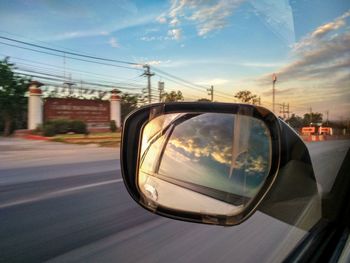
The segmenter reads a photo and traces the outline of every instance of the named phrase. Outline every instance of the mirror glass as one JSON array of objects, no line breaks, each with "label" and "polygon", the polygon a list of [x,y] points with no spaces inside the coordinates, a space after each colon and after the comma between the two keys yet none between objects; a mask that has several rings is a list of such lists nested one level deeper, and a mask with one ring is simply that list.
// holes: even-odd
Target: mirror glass
[{"label": "mirror glass", "polygon": [[178,113],[176,114],[164,114],[149,121],[144,127],[142,134],[142,141],[139,159],[138,185],[145,204],[154,210],[160,205],[164,207],[190,212],[194,212],[209,215],[234,215],[240,213],[244,208],[260,190],[270,170],[272,153],[270,131],[263,121],[249,116],[219,113]]}]

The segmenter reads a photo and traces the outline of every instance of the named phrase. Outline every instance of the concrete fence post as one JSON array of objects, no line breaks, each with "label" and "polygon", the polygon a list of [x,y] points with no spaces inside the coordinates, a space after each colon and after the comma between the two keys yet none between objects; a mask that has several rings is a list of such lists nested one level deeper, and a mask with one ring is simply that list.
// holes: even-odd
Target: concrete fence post
[{"label": "concrete fence post", "polygon": [[37,126],[43,124],[43,109],[42,92],[40,88],[43,84],[37,81],[33,81],[29,84],[29,88],[28,109],[28,128],[29,130],[33,130],[37,128]]},{"label": "concrete fence post", "polygon": [[113,90],[112,92],[111,90],[110,105],[110,119],[115,121],[117,128],[120,128],[121,126],[121,99],[119,95],[118,96],[117,91]]}]

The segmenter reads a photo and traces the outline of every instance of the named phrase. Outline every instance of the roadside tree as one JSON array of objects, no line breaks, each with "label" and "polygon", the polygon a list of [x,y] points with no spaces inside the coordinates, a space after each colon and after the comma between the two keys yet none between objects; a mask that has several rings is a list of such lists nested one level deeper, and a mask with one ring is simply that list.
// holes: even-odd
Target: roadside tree
[{"label": "roadside tree", "polygon": [[308,113],[304,114],[304,118],[303,121],[304,126],[310,125],[310,123],[322,123],[323,117],[322,113],[314,112],[310,112],[312,113]]},{"label": "roadside tree", "polygon": [[3,134],[6,136],[10,135],[13,130],[17,127],[23,128],[23,116],[25,115],[27,107],[27,99],[25,95],[30,80],[17,75],[14,73],[15,65],[9,62],[9,58],[7,57],[0,61],[0,121],[3,126]]},{"label": "roadside tree", "polygon": [[303,118],[294,114],[292,114],[290,118],[285,121],[292,127],[296,129],[298,129],[302,127],[303,127]]},{"label": "roadside tree", "polygon": [[179,91],[172,91],[168,93],[164,93],[163,95],[165,103],[166,102],[174,102],[183,101],[184,99],[184,98],[181,91],[177,90]]},{"label": "roadside tree", "polygon": [[238,91],[238,92],[234,94],[234,97],[240,100],[241,102],[246,103],[253,104],[257,104],[259,100],[258,97],[258,96],[247,90],[241,90],[243,91]]}]

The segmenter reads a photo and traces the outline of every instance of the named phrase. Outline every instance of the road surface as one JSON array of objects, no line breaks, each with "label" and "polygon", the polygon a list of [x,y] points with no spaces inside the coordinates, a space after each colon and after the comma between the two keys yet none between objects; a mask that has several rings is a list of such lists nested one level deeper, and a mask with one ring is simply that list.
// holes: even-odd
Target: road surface
[{"label": "road surface", "polygon": [[[279,262],[307,232],[279,221],[258,211],[249,219],[241,225],[233,227],[209,226],[171,220],[154,215],[144,210],[131,200],[125,189],[121,179],[119,159],[119,149],[111,148],[100,148],[96,146],[81,146],[47,142],[27,141],[16,139],[0,139],[0,262],[40,262],[44,261],[59,262],[257,262]],[[340,166],[341,161],[350,145],[350,141],[331,141],[308,144],[317,177],[323,191],[329,188],[333,180],[330,175]]]}]

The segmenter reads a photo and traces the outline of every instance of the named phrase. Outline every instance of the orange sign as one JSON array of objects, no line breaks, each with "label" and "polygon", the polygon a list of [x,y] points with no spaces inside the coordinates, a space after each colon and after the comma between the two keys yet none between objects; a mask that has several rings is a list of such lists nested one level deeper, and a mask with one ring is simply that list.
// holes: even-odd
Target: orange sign
[{"label": "orange sign", "polygon": [[310,134],[315,132],[315,127],[303,127],[302,130],[302,134]]}]

